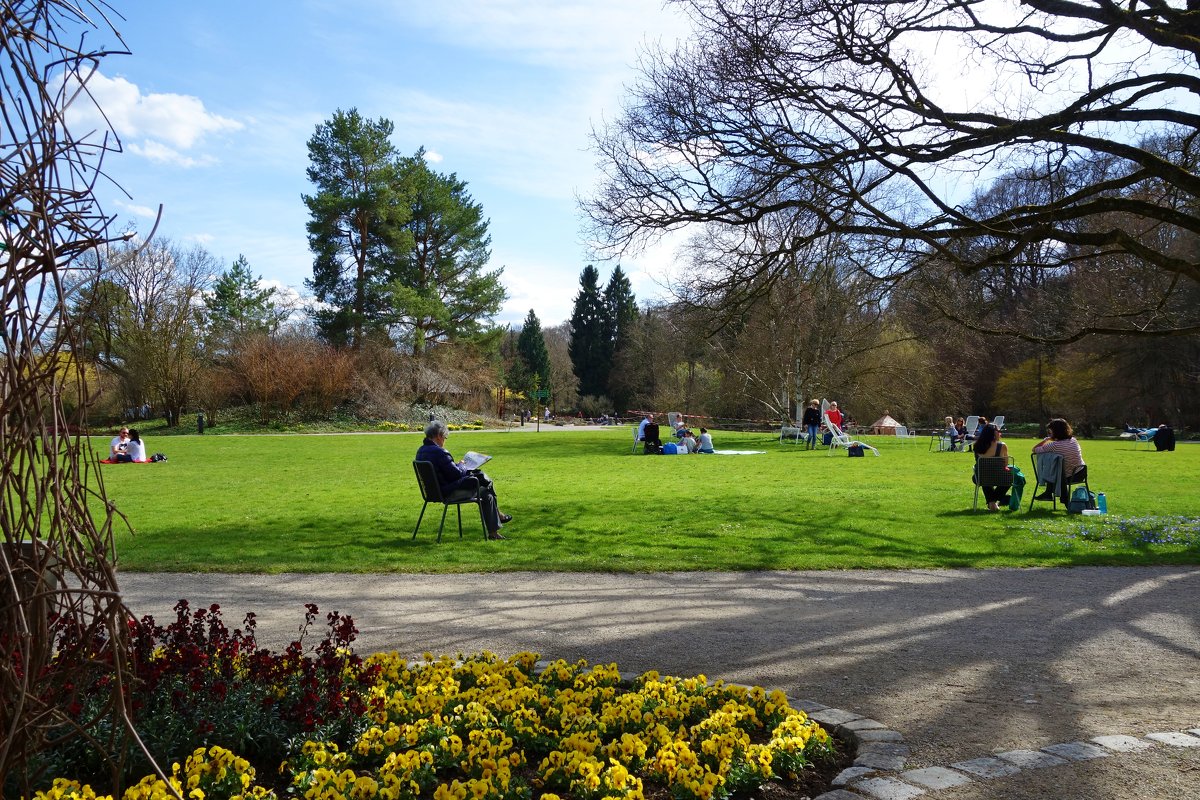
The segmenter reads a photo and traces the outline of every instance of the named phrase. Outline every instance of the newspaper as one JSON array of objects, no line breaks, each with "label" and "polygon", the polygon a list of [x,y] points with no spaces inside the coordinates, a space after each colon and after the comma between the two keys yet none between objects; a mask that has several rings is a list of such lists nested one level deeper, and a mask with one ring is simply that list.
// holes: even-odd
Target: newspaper
[{"label": "newspaper", "polygon": [[478,469],[492,458],[492,456],[472,451],[468,451],[463,457],[461,463],[466,469],[473,470]]}]

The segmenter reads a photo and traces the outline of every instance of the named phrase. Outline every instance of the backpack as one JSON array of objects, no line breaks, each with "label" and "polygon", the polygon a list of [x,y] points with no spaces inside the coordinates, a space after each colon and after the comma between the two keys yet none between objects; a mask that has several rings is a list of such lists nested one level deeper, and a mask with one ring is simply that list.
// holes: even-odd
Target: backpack
[{"label": "backpack", "polygon": [[1085,486],[1079,486],[1072,490],[1067,506],[1067,512],[1077,514],[1081,513],[1086,509],[1097,509],[1096,497],[1096,493],[1090,493]]},{"label": "backpack", "polygon": [[160,452],[152,455],[149,460],[151,462],[165,462],[168,460],[166,455]]}]

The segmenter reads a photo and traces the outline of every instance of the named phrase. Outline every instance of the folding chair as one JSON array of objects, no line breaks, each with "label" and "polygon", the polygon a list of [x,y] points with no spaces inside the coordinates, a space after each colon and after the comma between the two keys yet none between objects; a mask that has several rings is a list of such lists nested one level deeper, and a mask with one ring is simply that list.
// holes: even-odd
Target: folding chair
[{"label": "folding chair", "polygon": [[460,539],[463,535],[461,512],[461,506],[470,503],[476,504],[479,508],[481,522],[485,540],[488,532],[483,516],[483,510],[481,502],[479,480],[473,476],[466,480],[461,488],[457,489],[448,496],[443,493],[436,476],[432,462],[413,460],[413,467],[424,502],[412,538],[415,539],[428,504],[433,503],[442,503],[444,507],[436,541],[440,543],[446,515],[450,506],[455,506],[457,510]]},{"label": "folding chair", "polygon": [[1012,457],[979,457],[975,463],[972,479],[975,486],[975,494],[972,508],[977,511],[977,503],[981,486],[993,486],[1010,488],[1013,484],[1013,474],[1010,468],[1014,463]]},{"label": "folding chair", "polygon": [[1056,453],[1032,454],[1031,458],[1034,472],[1034,479],[1029,510],[1033,509],[1033,504],[1037,498],[1039,491],[1043,486],[1051,492],[1052,507],[1056,510],[1061,487],[1060,488],[1063,459],[1061,455]]}]

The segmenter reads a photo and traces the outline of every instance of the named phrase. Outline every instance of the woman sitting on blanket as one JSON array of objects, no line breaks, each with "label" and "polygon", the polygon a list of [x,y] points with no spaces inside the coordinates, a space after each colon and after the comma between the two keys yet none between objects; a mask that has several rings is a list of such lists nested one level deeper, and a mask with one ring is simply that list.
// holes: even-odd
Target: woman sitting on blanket
[{"label": "woman sitting on blanket", "polygon": [[140,437],[139,431],[135,429],[129,430],[129,440],[124,451],[116,454],[115,461],[122,463],[143,462],[147,460],[145,446]]}]

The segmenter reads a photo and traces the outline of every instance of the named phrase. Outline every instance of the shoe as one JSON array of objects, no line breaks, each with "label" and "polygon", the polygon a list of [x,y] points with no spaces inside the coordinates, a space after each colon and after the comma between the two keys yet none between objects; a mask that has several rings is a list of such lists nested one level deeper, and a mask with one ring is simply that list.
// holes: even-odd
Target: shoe
[{"label": "shoe", "polygon": [[502,524],[511,522],[513,518],[511,515],[502,513],[499,515],[499,519]]},{"label": "shoe", "polygon": [[498,532],[498,531],[488,532],[487,539],[490,540],[506,540],[507,538]]}]

